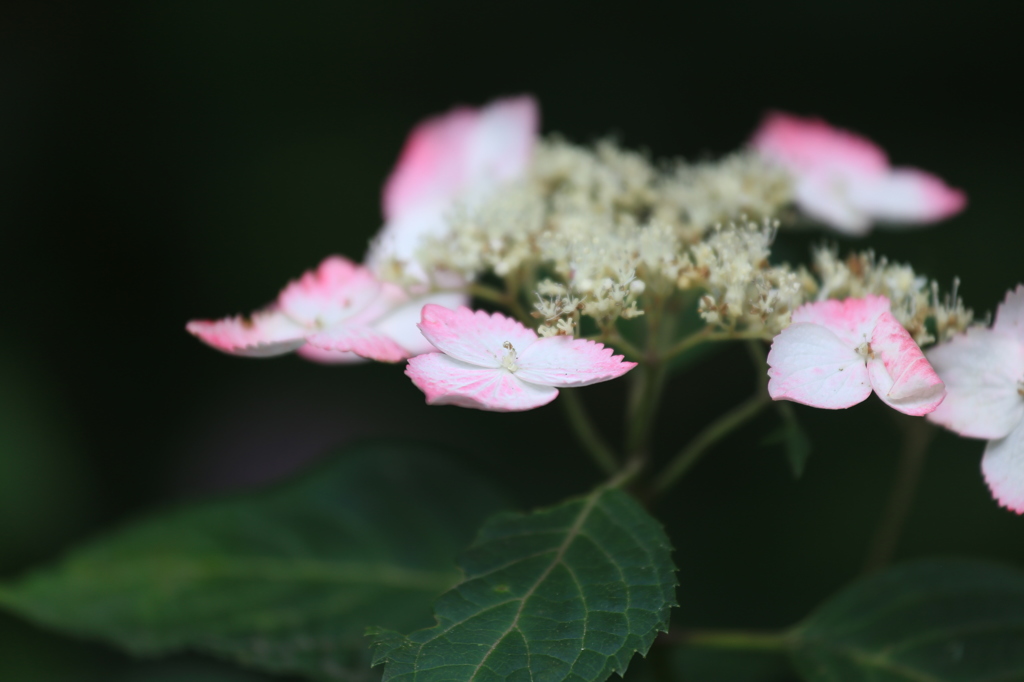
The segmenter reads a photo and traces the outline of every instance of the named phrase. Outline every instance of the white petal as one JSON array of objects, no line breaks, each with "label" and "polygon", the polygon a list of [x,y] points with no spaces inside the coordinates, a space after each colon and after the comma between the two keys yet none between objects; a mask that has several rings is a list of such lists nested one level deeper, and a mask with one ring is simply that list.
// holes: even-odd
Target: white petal
[{"label": "white petal", "polygon": [[811,323],[820,325],[830,330],[849,348],[855,349],[872,339],[878,319],[890,311],[890,301],[884,296],[868,295],[862,298],[849,298],[842,300],[831,299],[802,305],[793,312],[791,319],[793,323]]},{"label": "white petal", "polygon": [[333,255],[323,260],[316,269],[305,272],[300,278],[289,283],[279,295],[278,306],[293,319],[309,329],[333,325],[345,319],[353,320],[357,315],[362,316],[371,308],[380,304],[382,300],[394,298],[396,287],[380,283],[368,269],[343,257]]},{"label": "white petal", "polygon": [[520,380],[504,368],[484,368],[459,361],[439,352],[423,354],[410,359],[405,372],[426,395],[428,403],[434,405],[448,404],[491,411],[507,412],[533,409],[551,402],[558,394],[558,390],[552,387],[535,385]]},{"label": "white petal", "polygon": [[760,152],[798,172],[808,172],[823,168],[836,168],[863,175],[884,173],[889,165],[885,152],[871,140],[850,131],[834,127],[825,121],[817,118],[797,116],[783,112],[774,111],[767,114],[752,138],[751,145]]},{"label": "white petal", "polygon": [[373,325],[374,328],[392,339],[409,352],[410,356],[436,351],[435,347],[426,339],[418,327],[423,307],[429,304],[434,304],[450,309],[454,309],[467,303],[469,298],[464,294],[449,292],[434,293],[416,298],[398,307]]},{"label": "white petal", "polygon": [[1013,337],[1024,344],[1024,285],[1019,284],[1016,289],[1008,293],[1005,300],[998,308],[993,328],[996,331]]},{"label": "white petal", "polygon": [[947,397],[939,407],[928,416],[930,420],[967,437],[991,439],[1004,438],[1024,417],[1024,398],[1018,393],[1020,380],[1024,377],[1024,344],[1008,336],[987,329],[973,328],[947,342],[929,349],[926,355],[946,386]]},{"label": "white petal", "polygon": [[464,307],[452,310],[436,305],[425,305],[422,311],[422,318],[419,327],[423,334],[434,347],[458,360],[479,366],[493,368],[502,367],[502,360],[509,351],[504,347],[506,343],[511,344],[517,353],[521,353],[538,339],[536,333],[518,322],[499,313],[488,314],[484,311],[474,311]]},{"label": "white petal", "polygon": [[367,362],[368,359],[349,351],[335,351],[322,349],[307,343],[296,350],[296,354],[306,360],[322,364],[354,364]]},{"label": "white petal", "polygon": [[636,366],[634,362],[624,362],[622,355],[613,355],[613,350],[595,342],[566,336],[555,336],[537,340],[518,355],[516,377],[526,382],[558,387],[584,386],[616,378]]},{"label": "white petal", "polygon": [[281,312],[272,308],[254,313],[251,317],[236,316],[213,321],[209,320],[193,320],[187,324],[186,329],[205,343],[217,349],[230,354],[251,357],[270,357],[294,351],[304,344],[305,329],[294,322]]},{"label": "white petal", "polygon": [[397,164],[385,185],[383,200],[385,217],[389,221],[409,211],[427,205],[446,207],[455,198],[480,186],[510,180],[522,174],[528,164],[537,135],[538,115],[536,102],[528,96],[496,100],[481,108],[459,107],[419,123],[409,135]]},{"label": "white petal", "polygon": [[950,187],[935,175],[911,168],[897,168],[883,175],[851,184],[849,194],[851,203],[860,211],[874,219],[890,223],[921,224],[938,221],[961,211],[966,203],[966,195],[961,191]]},{"label": "white petal", "polygon": [[768,392],[774,400],[784,399],[826,409],[843,409],[863,401],[870,395],[871,389],[864,360],[829,329],[819,325],[808,323],[793,323],[774,338],[768,358],[769,370]]},{"label": "white petal", "polygon": [[833,228],[842,233],[854,236],[866,235],[871,229],[871,218],[853,204],[848,190],[849,180],[841,176],[837,176],[829,171],[818,171],[799,178],[796,185],[795,196],[797,204],[801,210],[809,216]]},{"label": "white petal", "polygon": [[388,336],[368,326],[352,326],[342,324],[322,331],[310,334],[306,337],[307,343],[324,351],[351,352],[365,358],[383,362],[396,362],[409,358],[409,353]]},{"label": "white petal", "polygon": [[944,384],[925,357],[920,348],[907,331],[890,312],[884,312],[878,320],[870,342],[875,358],[869,361],[867,367],[873,389],[886,404],[906,414],[920,416],[930,413],[942,402],[945,395]]},{"label": "white petal", "polygon": [[379,273],[388,262],[393,260],[402,263],[406,274],[416,280],[427,281],[427,274],[415,258],[426,237],[443,237],[449,229],[444,213],[450,206],[450,202],[440,202],[433,204],[423,204],[406,210],[386,223],[371,243],[364,260],[367,266],[373,271]]},{"label": "white petal", "polygon": [[1024,514],[1024,419],[1005,437],[998,440],[991,440],[987,445],[982,462],[983,475],[993,495],[1000,505],[1019,514]]}]

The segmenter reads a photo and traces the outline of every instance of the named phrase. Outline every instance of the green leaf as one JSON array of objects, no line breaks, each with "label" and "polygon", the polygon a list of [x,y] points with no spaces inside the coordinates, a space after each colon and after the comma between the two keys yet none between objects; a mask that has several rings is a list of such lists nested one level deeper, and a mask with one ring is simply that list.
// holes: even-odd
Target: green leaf
[{"label": "green leaf", "polygon": [[782,443],[787,461],[795,478],[800,478],[804,471],[812,449],[810,440],[798,422],[794,411],[791,405],[785,402],[777,402],[775,406],[783,420],[783,424],[778,429],[767,436],[761,441],[762,446]]},{"label": "green leaf", "polygon": [[377,632],[373,664],[386,663],[383,679],[428,682],[482,680],[601,681],[615,672],[622,674],[636,651],[646,654],[658,631],[666,630],[676,584],[669,542],[660,526],[631,497],[617,489],[600,488],[587,496],[526,515],[503,514],[488,521],[474,544],[459,559],[466,579],[438,600],[436,607],[437,626],[405,636],[392,632]]},{"label": "green leaf", "polygon": [[78,551],[56,567],[33,573],[16,584],[0,587],[0,605],[44,625],[113,642],[135,654],[160,654],[188,648],[218,654],[270,671],[299,673],[326,679],[364,679],[371,673],[364,627],[372,622],[401,629],[428,626],[435,598],[460,580],[453,560],[488,516],[502,508],[491,489],[426,450],[376,445],[356,449],[282,488],[184,508],[125,528]]},{"label": "green leaf", "polygon": [[1008,568],[964,559],[910,563],[868,578],[841,592],[791,632],[795,663],[804,677],[813,682],[1004,682],[1024,680],[1024,573]]}]

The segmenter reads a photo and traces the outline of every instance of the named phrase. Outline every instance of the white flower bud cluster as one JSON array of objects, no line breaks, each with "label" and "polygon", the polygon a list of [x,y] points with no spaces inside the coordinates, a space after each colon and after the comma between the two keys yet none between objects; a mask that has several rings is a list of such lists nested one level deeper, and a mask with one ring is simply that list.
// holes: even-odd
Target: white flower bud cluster
[{"label": "white flower bud cluster", "polygon": [[911,266],[892,262],[870,250],[849,254],[845,259],[840,258],[836,247],[821,247],[813,250],[812,261],[814,270],[821,282],[816,299],[860,297],[870,294],[883,295],[890,299],[893,314],[908,331],[919,345],[946,340],[974,323],[973,311],[966,308],[957,294],[958,281],[954,281],[952,292],[944,298],[940,297],[938,283],[915,273]]},{"label": "white flower bud cluster", "polygon": [[806,300],[817,286],[805,271],[794,271],[787,265],[772,266],[769,262],[770,249],[778,228],[778,223],[764,218],[760,223],[748,222],[715,227],[702,242],[689,246],[692,268],[682,274],[679,284],[681,288],[699,287],[704,290],[697,310],[708,323],[730,330],[773,335],[789,324],[791,311]]},{"label": "white flower bud cluster", "polygon": [[[737,153],[718,162],[685,163],[680,161],[659,169],[644,155],[603,140],[590,149],[553,138],[538,145],[527,178],[494,191],[483,203],[459,206],[448,215],[451,231],[443,238],[428,239],[417,256],[426,272],[452,271],[469,280],[488,270],[504,278],[514,274],[522,281],[530,281],[538,271],[557,275],[566,291],[557,295],[538,289],[538,313],[544,318],[541,333],[571,333],[567,315],[588,314],[604,329],[620,317],[628,319],[644,314],[638,303],[646,291],[666,296],[691,281],[693,266],[687,245],[698,244],[715,221],[727,220],[746,211],[758,216],[772,215],[792,198],[788,176],[750,153]],[[754,297],[763,310],[773,307],[774,287],[767,285]],[[748,276],[742,286],[756,286]],[[735,286],[730,290],[740,310]]]},{"label": "white flower bud cluster", "polygon": [[892,263],[868,251],[841,259],[835,249],[819,248],[813,254],[813,276],[806,268],[770,263],[771,248],[780,222],[774,219],[793,199],[793,179],[783,170],[749,151],[738,152],[714,162],[654,164],[643,154],[623,149],[609,140],[587,148],[553,138],[539,144],[525,178],[492,191],[481,201],[464,202],[448,212],[449,234],[426,240],[417,257],[425,273],[454,273],[469,281],[488,271],[507,281],[519,296],[524,286],[532,296],[540,335],[578,335],[581,315],[592,317],[603,331],[619,320],[642,316],[655,300],[664,302],[681,291],[699,293],[698,312],[713,330],[770,338],[789,325],[792,311],[806,301],[880,294],[891,299],[894,314],[919,343],[945,339],[971,324],[973,315],[954,294],[940,301],[936,286],[904,264]]},{"label": "white flower bud cluster", "polygon": [[[690,164],[680,163],[675,166],[662,184],[666,204],[673,205],[686,241],[693,242],[699,240],[709,225],[744,214],[754,219],[772,218],[778,214],[780,208],[792,202],[794,184],[788,173],[779,166],[750,151],[739,151],[715,161]],[[658,215],[664,220],[668,216]]]}]

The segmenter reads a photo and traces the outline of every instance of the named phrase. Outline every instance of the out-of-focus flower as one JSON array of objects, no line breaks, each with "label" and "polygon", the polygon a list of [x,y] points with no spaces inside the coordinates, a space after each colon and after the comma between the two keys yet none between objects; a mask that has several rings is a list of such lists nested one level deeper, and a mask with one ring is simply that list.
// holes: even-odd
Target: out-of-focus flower
[{"label": "out-of-focus flower", "polygon": [[998,308],[995,321],[991,328],[975,327],[928,351],[928,358],[947,385],[948,397],[928,419],[963,436],[988,440],[982,463],[984,477],[995,498],[1004,506],[1020,514],[1024,514],[1024,285],[1018,285]]},{"label": "out-of-focus flower", "polygon": [[411,299],[399,286],[378,280],[368,269],[340,256],[331,256],[283,289],[275,302],[248,317],[236,316],[214,321],[195,320],[188,323],[186,329],[212,347],[231,354],[253,357],[268,357],[296,351],[308,359],[320,362],[341,363],[370,359],[387,362],[395,362],[434,349],[415,328],[422,306],[427,303],[457,304],[461,294],[439,294]]},{"label": "out-of-focus flower", "polygon": [[929,223],[943,219],[962,210],[967,200],[964,193],[947,185],[935,175],[912,168],[891,168],[885,152],[871,141],[851,132],[833,127],[821,119],[799,117],[775,111],[767,116],[750,141],[754,149],[788,169],[795,177],[795,201],[804,212],[843,233],[854,235],[866,235],[874,221],[893,223]]},{"label": "out-of-focus flower", "polygon": [[383,212],[386,223],[371,245],[364,262],[379,275],[398,265],[406,277],[422,281],[428,276],[416,261],[416,254],[426,236],[441,237],[448,231],[446,216],[458,203],[472,204],[480,201],[498,185],[517,179],[525,173],[537,139],[539,115],[536,101],[527,95],[495,101],[479,109],[460,107],[422,122],[415,127],[408,137],[396,167],[386,182],[383,193]]},{"label": "out-of-focus flower", "polygon": [[843,409],[864,401],[873,389],[882,400],[896,410],[919,417],[935,410],[945,396],[943,383],[910,335],[890,312],[890,302],[886,297],[869,295],[861,299],[830,300],[804,305],[792,313],[792,324],[775,337],[768,358],[770,382],[767,389],[774,400],[784,399],[826,409]]},{"label": "out-of-focus flower", "polygon": [[475,312],[463,306],[454,311],[435,304],[423,307],[420,328],[423,334],[440,352],[422,354],[409,360],[406,373],[426,395],[428,404],[447,404],[492,411],[507,412],[528,410],[547,404],[558,395],[558,388],[583,386],[616,378],[635,367],[636,363],[623,361],[623,356],[612,355],[613,350],[595,342],[563,336],[540,337],[531,329],[499,313]]}]

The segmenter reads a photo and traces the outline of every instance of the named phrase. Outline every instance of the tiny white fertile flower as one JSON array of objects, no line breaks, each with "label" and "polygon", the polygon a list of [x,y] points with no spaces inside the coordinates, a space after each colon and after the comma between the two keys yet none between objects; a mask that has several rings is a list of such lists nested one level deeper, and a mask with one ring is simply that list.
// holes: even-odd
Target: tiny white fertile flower
[{"label": "tiny white fertile flower", "polygon": [[899,411],[915,416],[921,416],[935,410],[945,395],[943,384],[917,345],[891,313],[889,300],[880,296],[868,296],[862,299],[831,300],[807,304],[792,313],[792,324],[775,337],[768,358],[770,380],[767,390],[774,400],[785,399],[824,409],[843,409],[864,401],[873,390],[886,403]]},{"label": "tiny white fertile flower", "polygon": [[492,411],[506,412],[529,410],[546,404],[558,396],[558,388],[584,386],[616,378],[636,366],[600,343],[564,336],[539,337],[534,331],[499,313],[490,314],[461,307],[453,311],[435,304],[423,307],[420,328],[423,334],[439,351],[411,358],[405,372],[426,395],[428,404],[439,405],[447,404]]},{"label": "tiny white fertile flower", "polygon": [[948,397],[928,419],[963,436],[988,440],[982,463],[984,477],[995,498],[1004,506],[1019,514],[1024,514],[1024,285],[1018,285],[998,308],[992,328],[975,327],[928,351],[927,356],[947,385]]}]

